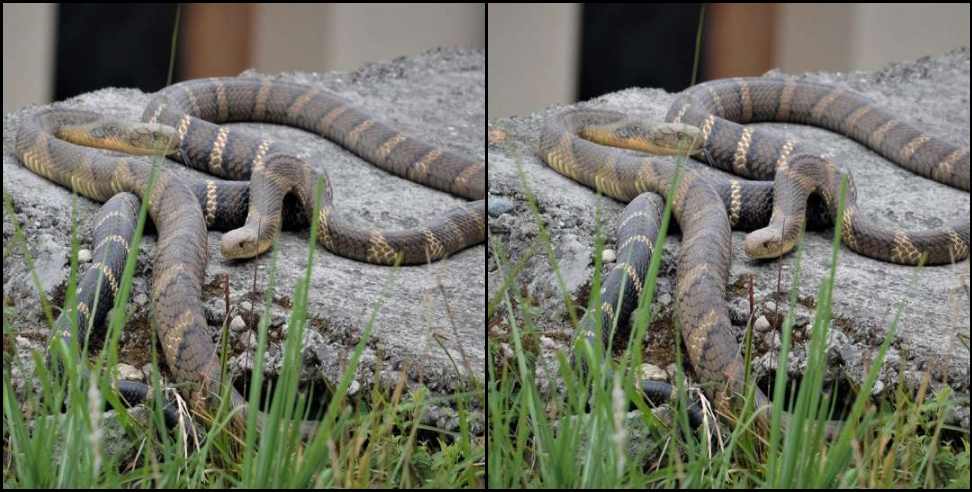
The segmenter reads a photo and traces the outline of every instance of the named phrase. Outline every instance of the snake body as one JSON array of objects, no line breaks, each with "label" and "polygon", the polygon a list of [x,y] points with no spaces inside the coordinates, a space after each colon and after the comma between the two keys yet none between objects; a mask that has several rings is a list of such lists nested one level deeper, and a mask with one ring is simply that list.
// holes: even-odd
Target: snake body
[{"label": "snake body", "polygon": [[[340,144],[379,167],[425,185],[477,201],[443,213],[419,230],[389,231],[359,228],[342,219],[331,204],[331,187],[326,178],[319,209],[319,240],[326,248],[343,256],[378,264],[412,264],[429,262],[485,240],[485,164],[429,145],[395,131],[333,93],[318,87],[259,79],[228,79],[190,80],[162,89],[147,107],[141,124],[125,127],[94,112],[56,109],[43,111],[25,120],[17,131],[16,154],[35,173],[94,200],[103,202],[124,191],[148,200],[148,211],[159,234],[151,292],[159,338],[169,367],[177,382],[188,383],[200,408],[211,404],[220,382],[220,360],[202,312],[201,291],[207,259],[206,228],[235,229],[224,235],[222,252],[228,257],[248,257],[266,250],[284,220],[307,224],[314,206],[313,189],[320,176],[285,145],[246,131],[214,124],[231,121],[258,121],[284,124],[315,132]],[[101,290],[82,279],[77,312],[65,311],[84,327],[93,314],[96,327],[113,301],[128,245],[123,234],[109,233],[104,261],[97,261],[87,275],[100,277]],[[81,144],[113,148],[136,148],[148,141],[151,147],[167,136],[175,141],[176,158],[191,167],[230,179],[250,179],[250,183],[208,179],[192,180],[162,170],[151,188],[152,164],[141,157],[109,155]],[[131,209],[129,197],[102,215],[95,227],[121,227],[121,207]],[[287,194],[295,196],[300,208],[283,218],[283,199]],[[234,388],[231,393],[233,407],[244,404],[244,399]],[[57,322],[63,337],[70,320]],[[93,312],[91,306],[97,292],[100,300]]]},{"label": "snake body", "polygon": [[[751,178],[775,178],[774,182],[708,177],[685,167],[673,195],[672,212],[682,231],[675,294],[675,324],[680,327],[689,358],[699,378],[720,406],[743,387],[743,362],[729,320],[725,291],[731,258],[729,228],[758,229],[747,237],[747,250],[759,257],[766,242],[777,256],[792,247],[805,218],[808,194],[819,194],[821,209],[811,209],[810,218],[815,221],[832,221],[836,216],[838,190],[843,171],[807,146],[769,132],[739,125],[757,121],[788,121],[820,126],[853,138],[905,168],[963,190],[969,190],[969,150],[926,135],[881,109],[863,96],[838,87],[786,79],[746,78],[712,81],[693,86],[676,99],[665,120],[693,125],[701,130],[702,152],[712,166]],[[606,343],[616,322],[618,338],[626,336],[628,318],[640,295],[657,230],[658,211],[638,196],[647,191],[666,195],[676,172],[676,163],[594,143],[580,135],[600,135],[599,143],[630,141],[630,118],[618,112],[574,109],[547,120],[540,137],[539,156],[557,172],[628,204],[618,227],[618,261],[603,283],[599,310],[603,329],[601,343]],[[930,231],[888,230],[869,221],[857,208],[853,180],[849,180],[841,231],[845,244],[860,254],[895,263],[916,264],[924,259],[929,264],[952,263],[969,257],[969,221]],[[591,313],[581,321],[581,334],[593,342],[595,321]],[[759,404],[768,399],[757,390]]]}]

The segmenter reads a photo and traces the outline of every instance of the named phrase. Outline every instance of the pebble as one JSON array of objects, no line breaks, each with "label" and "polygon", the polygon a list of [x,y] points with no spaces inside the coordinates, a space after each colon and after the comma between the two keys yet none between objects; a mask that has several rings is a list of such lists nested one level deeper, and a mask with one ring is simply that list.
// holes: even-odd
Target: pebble
[{"label": "pebble", "polygon": [[642,380],[663,381],[667,381],[668,375],[665,370],[657,366],[647,363],[643,363],[640,368],[639,375]]},{"label": "pebble", "polygon": [[514,207],[513,201],[503,198],[494,198],[490,197],[488,201],[488,206],[487,208],[489,216],[495,218],[512,211]]},{"label": "pebble", "polygon": [[232,318],[229,327],[232,332],[238,333],[243,331],[247,328],[244,320],[240,315],[237,315]]},{"label": "pebble", "polygon": [[86,263],[91,261],[92,257],[92,252],[87,249],[79,249],[78,254],[78,263]]},{"label": "pebble", "polygon": [[612,249],[604,249],[602,252],[602,263],[613,263],[616,259],[616,252]]},{"label": "pebble", "polygon": [[116,364],[116,372],[120,380],[143,381],[143,374],[141,370],[131,365],[123,363]]},{"label": "pebble", "polygon": [[753,325],[754,331],[761,333],[767,332],[772,328],[771,324],[766,317],[761,315],[756,320]]}]

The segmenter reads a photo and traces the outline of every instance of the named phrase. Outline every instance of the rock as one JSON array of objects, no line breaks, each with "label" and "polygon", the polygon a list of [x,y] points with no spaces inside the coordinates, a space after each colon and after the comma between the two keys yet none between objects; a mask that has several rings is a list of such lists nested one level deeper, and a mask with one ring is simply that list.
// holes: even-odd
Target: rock
[{"label": "rock", "polygon": [[772,329],[772,325],[765,316],[759,316],[755,321],[753,326],[754,331],[758,333],[764,333]]},{"label": "rock", "polygon": [[505,198],[499,197],[489,197],[487,210],[489,217],[496,218],[504,214],[512,212],[514,208],[514,205],[512,201]]},{"label": "rock", "polygon": [[613,263],[616,259],[616,252],[612,249],[603,249],[602,252],[602,263]]},{"label": "rock", "polygon": [[116,364],[115,370],[118,378],[123,380],[140,381],[144,380],[142,371],[139,369],[131,365],[123,363]]},{"label": "rock", "polygon": [[230,322],[229,328],[232,332],[237,334],[241,333],[247,329],[246,323],[240,315],[235,315]]},{"label": "rock", "polygon": [[[540,308],[535,323],[547,330],[567,330],[563,307],[563,296],[586,297],[592,269],[581,270],[577,252],[593,247],[597,210],[602,224],[618,217],[625,204],[600,195],[548,167],[536,156],[536,139],[546,118],[579,105],[557,107],[524,116],[490,121],[490,127],[506,133],[505,143],[488,147],[488,177],[492,194],[506,196],[523,193],[521,171],[537,201],[540,217],[524,213],[504,223],[510,232],[501,238],[512,263],[524,261],[514,288]],[[906,303],[897,326],[896,345],[906,348],[912,359],[900,361],[904,370],[935,364],[938,383],[948,383],[962,392],[969,393],[969,350],[955,340],[955,333],[969,333],[969,305],[966,293],[970,262],[924,269],[894,265],[861,256],[843,246],[839,253],[832,310],[849,339],[840,352],[853,356],[847,363],[854,382],[860,384],[900,301]],[[958,145],[969,146],[969,117],[970,57],[967,47],[946,54],[898,64],[873,72],[795,74],[805,80],[829,82],[865,94],[890,113],[903,115],[920,129]],[[832,152],[835,160],[854,174],[862,213],[883,225],[918,230],[969,220],[969,194],[914,175],[846,137],[825,130],[798,125],[767,123],[758,126],[777,130]],[[780,273],[784,296],[793,286],[796,272],[795,255],[790,254],[775,262],[754,261],[746,257],[742,245],[745,232],[734,231],[727,295],[733,320],[739,322],[748,317],[748,284],[752,278],[755,298],[762,302],[775,296]],[[830,277],[833,228],[806,232],[795,309],[799,325],[811,320],[820,284]],[[582,107],[617,110],[651,119],[663,119],[676,96],[661,90],[635,88],[604,95]],[[545,254],[527,258],[535,239],[528,233],[537,223],[556,224],[572,216],[578,225],[566,229],[549,228],[554,247],[569,239],[574,249],[557,251],[556,262],[570,264],[582,281],[567,283],[565,294]],[[674,281],[678,268],[668,250],[679,251],[679,234],[675,230],[667,242],[658,280]],[[662,310],[653,322],[660,329],[671,328],[672,310]],[[778,349],[778,337],[772,329],[760,351]],[[490,272],[489,285],[501,285],[505,271]],[[783,77],[775,71],[768,77]]]},{"label": "rock", "polygon": [[[470,386],[471,379],[485,385],[485,245],[473,247],[431,265],[394,268],[367,264],[337,256],[315,244],[307,309],[310,326],[338,339],[341,354],[350,352],[375,313],[370,345],[382,347],[386,358],[372,364],[394,364],[406,361],[422,361],[424,381],[446,393]],[[485,160],[485,54],[484,50],[442,49],[370,65],[351,73],[288,73],[271,76],[278,80],[312,84],[338,93],[410,136],[477,159]],[[468,201],[412,182],[380,170],[329,141],[309,133],[277,125],[239,124],[306,150],[310,165],[327,171],[340,212],[355,225],[390,230],[421,228],[432,217]],[[44,293],[51,297],[66,283],[73,200],[71,192],[32,173],[13,154],[15,136],[21,120],[45,107],[34,106],[4,115],[2,180],[12,199],[30,244],[43,244],[43,250],[33,250]],[[218,252],[222,231],[211,231],[207,238],[209,259],[204,280],[204,302],[222,303],[222,274],[229,274],[231,296],[254,289],[261,294],[268,290],[273,256],[269,254],[247,261],[225,261]],[[278,240],[273,302],[290,313],[294,287],[307,275],[308,231],[283,231]],[[10,299],[12,309],[24,314],[7,325],[13,331],[28,329],[30,320],[42,319],[42,311],[21,248],[10,248],[5,236],[4,295]],[[59,103],[60,107],[95,109],[111,116],[138,121],[151,96],[137,90],[108,88]],[[136,276],[149,280],[154,270],[155,236],[149,233],[143,239]],[[129,324],[142,330],[130,340],[151,341],[151,309],[143,309]],[[77,201],[78,216],[86,227],[100,204],[81,197]],[[427,338],[430,325],[449,328],[450,335],[442,340],[447,350],[434,343],[417,343]],[[451,357],[461,343],[470,371],[457,378]],[[166,167],[182,175],[203,176],[173,162],[166,162]],[[339,381],[342,367],[326,365],[326,379]],[[3,231],[12,230],[12,214],[4,214]],[[150,295],[151,281],[131,293]],[[421,376],[415,371],[407,376],[416,383]],[[361,379],[363,393],[372,381]],[[220,324],[214,323],[209,328],[216,334]],[[264,76],[251,71],[246,76]],[[378,369],[363,366],[365,372]]]},{"label": "rock", "polygon": [[78,249],[78,263],[86,263],[91,261],[92,257],[92,252],[87,249]]},{"label": "rock", "polygon": [[251,331],[247,331],[242,334],[240,338],[241,347],[247,350],[251,350],[255,349],[258,343],[258,336],[255,332]]},{"label": "rock", "polygon": [[745,326],[749,319],[750,312],[749,311],[749,305],[748,300],[741,298],[737,298],[729,300],[729,314],[732,324]]},{"label": "rock", "polygon": [[657,366],[647,363],[643,363],[640,368],[639,375],[642,380],[664,381],[668,381],[668,375],[664,370]]},{"label": "rock", "polygon": [[671,304],[673,300],[671,294],[667,293],[662,293],[657,296],[657,303],[662,306],[667,306]]}]

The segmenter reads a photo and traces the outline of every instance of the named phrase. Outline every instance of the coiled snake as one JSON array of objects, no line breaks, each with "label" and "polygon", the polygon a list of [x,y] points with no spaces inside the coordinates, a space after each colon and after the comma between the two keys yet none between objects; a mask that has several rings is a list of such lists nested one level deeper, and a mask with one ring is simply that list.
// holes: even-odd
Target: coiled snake
[{"label": "coiled snake", "polygon": [[[38,113],[22,122],[16,138],[16,154],[30,170],[91,199],[104,202],[121,193],[104,208],[95,226],[96,260],[78,292],[78,312],[66,311],[57,324],[62,336],[68,337],[71,315],[82,328],[94,314],[93,325],[98,326],[112,303],[134,223],[126,219],[139,206],[127,192],[149,200],[148,211],[159,235],[151,294],[163,354],[177,382],[188,383],[197,396],[190,400],[202,407],[212,403],[220,385],[220,360],[202,312],[201,293],[207,259],[206,227],[232,231],[225,234],[220,247],[227,258],[249,258],[267,250],[284,220],[307,224],[314,209],[314,188],[319,176],[286,145],[245,130],[218,125],[223,122],[254,121],[284,124],[313,132],[334,141],[377,166],[407,179],[475,201],[436,216],[426,227],[417,230],[389,231],[361,229],[344,220],[331,203],[331,182],[325,178],[319,210],[319,240],[324,247],[340,255],[377,264],[418,264],[434,261],[485,240],[485,164],[401,134],[336,95],[321,88],[266,79],[218,78],[180,82],[161,90],[144,111],[143,123],[113,122],[94,112],[54,109]],[[152,164],[143,158],[110,156],[90,146],[137,154],[171,154],[188,166],[228,179],[250,179],[249,183],[214,179],[192,180],[162,171],[149,194]],[[300,207],[284,218],[282,203],[287,194],[295,196]],[[232,389],[233,407],[244,404],[242,396]]]},{"label": "coiled snake", "polygon": [[[811,209],[810,220],[831,222],[837,215],[837,198],[842,175],[848,178],[846,206],[840,227],[844,244],[862,255],[900,264],[942,264],[965,260],[969,253],[969,220],[930,231],[887,230],[871,222],[856,206],[856,193],[851,176],[807,146],[777,134],[745,127],[741,123],[768,121],[801,123],[825,128],[851,138],[907,169],[968,192],[969,188],[969,150],[927,135],[880,108],[865,97],[839,87],[799,81],[795,79],[741,78],[706,82],[687,89],[674,102],[663,125],[648,125],[612,111],[574,110],[548,119],[540,137],[539,156],[557,172],[628,204],[618,227],[618,261],[603,283],[600,309],[605,344],[616,322],[616,338],[626,337],[629,314],[638,302],[657,231],[660,211],[639,195],[648,191],[665,195],[677,170],[674,161],[638,156],[610,145],[670,154],[695,153],[706,156],[712,166],[749,178],[775,178],[774,182],[711,178],[685,168],[673,197],[672,210],[682,232],[675,295],[675,324],[681,328],[687,354],[700,380],[720,407],[743,388],[744,367],[729,319],[725,293],[731,258],[730,228],[759,229],[746,236],[746,252],[757,258],[781,256],[794,246],[805,219],[808,195],[817,194],[824,209]],[[593,313],[582,319],[579,329],[594,344]],[[768,402],[757,389],[757,404]]]}]

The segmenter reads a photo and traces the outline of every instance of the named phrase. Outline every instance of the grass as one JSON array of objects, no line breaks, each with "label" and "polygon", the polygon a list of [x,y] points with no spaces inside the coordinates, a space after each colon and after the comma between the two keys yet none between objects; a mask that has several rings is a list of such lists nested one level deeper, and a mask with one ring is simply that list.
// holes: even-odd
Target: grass
[{"label": "grass", "polygon": [[[32,367],[4,351],[3,382],[4,447],[3,472],[4,488],[162,488],[244,487],[248,488],[387,487],[482,488],[486,443],[473,433],[472,408],[482,406],[484,391],[480,386],[445,396],[434,396],[424,385],[406,390],[406,370],[393,389],[382,389],[375,383],[367,393],[351,399],[348,392],[388,290],[396,284],[398,268],[392,268],[339,382],[331,389],[315,434],[305,442],[295,422],[312,414],[311,396],[299,391],[302,340],[309,321],[307,295],[314,268],[318,213],[314,210],[305,273],[294,289],[281,371],[266,393],[263,372],[255,371],[250,378],[247,418],[241,428],[235,428],[234,415],[225,403],[210,416],[193,415],[202,434],[194,435],[191,428],[168,432],[162,416],[163,387],[154,337],[151,345],[153,400],[146,409],[124,409],[112,387],[112,368],[117,367],[121,331],[129,321],[127,308],[147,209],[143,200],[137,227],[108,324],[103,348],[95,354],[88,337],[79,341],[77,325],[69,347],[55,336],[51,352],[63,361],[64,372],[49,372],[45,354],[32,353]],[[11,197],[4,191],[4,215],[14,227],[14,240],[4,246],[4,262],[19,250],[31,274],[48,327],[54,326],[55,311],[40,285],[25,232],[18,222]],[[274,246],[259,324],[253,367],[263,367],[268,342],[269,310],[276,284],[277,252]],[[431,406],[456,408],[459,431],[448,431],[420,423]],[[73,208],[71,268],[64,305],[75,305],[78,274],[77,207]],[[13,380],[14,366],[25,384],[26,401],[18,401]],[[225,369],[229,319],[223,321],[220,352]],[[9,319],[13,313],[4,307],[4,342],[16,335]],[[171,85],[178,27],[173,30],[168,77]],[[258,426],[258,408],[265,408],[265,423]],[[118,410],[102,412],[106,399]],[[228,402],[229,384],[225,384],[222,402]],[[440,285],[444,304],[449,301]]]},{"label": "grass", "polygon": [[[295,288],[285,344],[283,366],[271,398],[261,394],[264,376],[258,371],[252,375],[246,426],[238,433],[231,426],[232,415],[225,405],[214,414],[201,439],[189,433],[166,431],[161,411],[162,394],[156,343],[152,343],[152,381],[157,392],[150,412],[136,412],[115,404],[116,412],[102,413],[105,398],[118,404],[118,397],[111,388],[111,370],[117,364],[120,333],[128,321],[126,308],[112,310],[103,349],[82,365],[87,358],[68,355],[90,353],[89,341],[73,336],[70,348],[55,336],[52,348],[63,358],[64,374],[49,372],[43,354],[33,353],[34,367],[18,367],[20,374],[34,374],[25,379],[28,401],[16,401],[11,369],[20,359],[4,357],[4,487],[54,488],[59,487],[439,487],[458,488],[477,487],[483,476],[484,443],[473,434],[469,409],[483,398],[482,388],[434,398],[424,386],[406,395],[404,374],[395,388],[385,391],[374,385],[369,393],[353,400],[346,395],[386,294],[376,300],[369,320],[337,387],[332,389],[323,417],[313,438],[304,443],[294,422],[310,413],[308,396],[297,391],[301,365],[300,346],[307,323],[307,292],[317,248],[315,222],[309,239],[306,274]],[[147,211],[143,200],[138,225],[114,306],[126,307]],[[264,314],[260,317],[254,367],[262,367],[267,344],[269,306],[275,289],[276,251],[274,247],[265,300]],[[419,423],[430,405],[452,406],[458,409],[459,432],[448,432]],[[15,227],[14,247],[25,257],[37,291],[42,293],[22,226],[17,222],[11,198],[4,192],[4,213]],[[72,269],[65,302],[76,303],[78,238],[76,212],[72,232]],[[258,405],[268,400],[267,425],[257,426]],[[51,302],[41,296],[47,321],[53,322]],[[111,431],[113,414],[124,431],[121,437]],[[397,268],[391,268],[385,291],[395,284]],[[12,335],[12,328],[4,311],[4,336]],[[228,320],[224,320],[222,341],[226,342]],[[130,446],[117,452],[120,442]],[[12,250],[5,247],[5,262]]]},{"label": "grass", "polygon": [[[524,265],[536,254],[544,252],[563,299],[563,318],[576,327],[576,308],[560,277],[558,262],[536,202],[521,169],[522,186],[540,233],[514,261],[500,242],[491,237],[491,252],[504,281],[489,302],[487,317],[493,336],[488,338],[488,484],[489,488],[792,487],[969,487],[969,435],[944,424],[944,415],[955,399],[947,390],[929,396],[927,376],[915,395],[900,383],[895,389],[895,402],[874,402],[869,398],[904,306],[901,302],[838,434],[828,440],[823,422],[833,414],[836,403],[823,397],[828,333],[832,324],[831,308],[840,249],[840,233],[835,229],[829,275],[818,287],[816,314],[807,348],[807,368],[796,391],[786,397],[793,384],[785,371],[776,371],[770,394],[775,404],[758,412],[768,412],[769,432],[758,430],[754,410],[745,405],[735,417],[708,419],[708,429],[690,430],[684,404],[686,391],[679,350],[676,379],[680,397],[671,419],[657,417],[634,386],[642,355],[642,340],[653,319],[652,303],[661,255],[653,256],[626,349],[616,358],[582,341],[574,346],[575,356],[588,358],[589,374],[582,374],[569,362],[570,354],[557,353],[562,391],[543,394],[537,384],[541,353],[537,340],[541,334],[530,300],[515,285]],[[786,361],[793,342],[793,325],[802,251],[793,254],[795,276],[789,288],[789,308],[782,324],[779,360]],[[595,272],[589,304],[599,322],[600,259],[604,243],[599,220],[595,244]],[[663,246],[671,212],[667,204],[655,251]],[[783,402],[788,402],[791,424],[784,429]],[[749,359],[751,339],[749,325],[744,352]],[[753,386],[749,377],[748,401],[752,402]],[[676,349],[680,330],[674,326]]]},{"label": "grass", "polygon": [[[868,399],[896,329],[903,303],[897,305],[896,314],[837,435],[828,438],[824,421],[834,415],[837,404],[823,397],[828,334],[832,324],[831,311],[840,247],[839,229],[835,228],[829,276],[818,286],[816,311],[807,348],[807,367],[795,392],[786,371],[777,371],[769,395],[774,404],[768,409],[752,409],[755,387],[750,376],[745,401],[735,416],[709,416],[697,432],[690,429],[686,407],[688,389],[681,359],[679,326],[671,326],[675,343],[677,400],[670,418],[656,416],[634,385],[642,360],[642,343],[656,313],[651,309],[661,257],[660,253],[652,258],[624,352],[615,357],[583,342],[572,345],[573,356],[585,359],[590,370],[582,374],[569,362],[571,354],[557,352],[559,390],[542,393],[536,381],[550,378],[539,343],[543,330],[537,323],[532,302],[517,284],[527,264],[549,264],[562,300],[562,318],[574,328],[580,317],[571,292],[566,289],[548,232],[521,166],[520,179],[539,233],[512,258],[500,241],[490,238],[490,250],[503,281],[488,302],[487,319],[490,334],[487,338],[488,464],[487,483],[490,488],[665,488],[926,487],[969,488],[970,452],[968,432],[944,425],[945,415],[957,398],[946,389],[931,397],[927,372],[914,395],[901,383],[895,388],[894,403]],[[799,290],[802,248],[792,254],[794,276],[788,292],[788,309],[780,327],[781,344],[777,360],[786,361],[793,344],[794,308]],[[601,256],[604,246],[599,210],[595,210],[594,272],[588,305],[599,330],[617,328],[601,326],[600,306]],[[698,71],[704,8],[700,12],[691,86]],[[655,251],[662,251],[672,210],[667,205]],[[748,376],[752,347],[752,315],[743,344]],[[769,429],[757,429],[756,420],[766,417]],[[789,426],[784,428],[784,401],[789,413]],[[843,209],[843,183],[839,211]],[[780,287],[777,297],[787,297]]]}]

